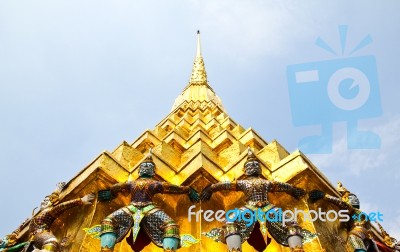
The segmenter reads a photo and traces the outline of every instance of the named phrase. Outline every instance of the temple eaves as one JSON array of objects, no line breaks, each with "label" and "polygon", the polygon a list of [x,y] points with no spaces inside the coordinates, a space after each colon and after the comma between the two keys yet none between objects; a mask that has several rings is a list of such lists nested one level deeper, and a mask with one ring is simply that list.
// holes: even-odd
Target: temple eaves
[{"label": "temple eaves", "polygon": [[192,71],[190,79],[188,85],[184,89],[181,94],[177,97],[171,110],[172,111],[174,110],[184,103],[185,101],[189,103],[194,103],[198,102],[199,104],[204,103],[213,103],[220,108],[225,111],[222,105],[221,99],[216,95],[214,91],[208,83],[207,78],[207,74],[205,68],[204,61],[201,53],[200,32],[201,31],[197,31],[197,45],[196,54]]}]

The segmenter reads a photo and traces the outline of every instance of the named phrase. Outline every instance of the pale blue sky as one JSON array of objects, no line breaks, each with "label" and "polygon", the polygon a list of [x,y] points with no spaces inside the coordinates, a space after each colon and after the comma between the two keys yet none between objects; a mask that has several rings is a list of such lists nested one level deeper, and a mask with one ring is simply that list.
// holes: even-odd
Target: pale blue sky
[{"label": "pale blue sky", "polygon": [[267,142],[277,138],[289,151],[294,151],[300,138],[319,131],[318,126],[296,128],[292,122],[285,68],[292,64],[335,59],[332,55],[315,46],[314,42],[319,35],[336,48],[340,48],[337,26],[349,24],[348,41],[353,46],[369,33],[373,39],[373,43],[352,56],[374,55],[377,60],[383,115],[361,122],[361,126],[379,133],[382,140],[382,149],[348,151],[344,136],[345,123],[334,124],[334,149],[332,154],[308,156],[333,183],[340,181],[360,197],[362,209],[369,211],[381,211],[384,215],[384,225],[390,233],[400,239],[400,212],[397,198],[400,187],[399,155],[400,125],[398,69],[400,30],[399,1],[238,1],[149,1],[59,0],[26,1],[4,0],[0,3],[0,169],[2,181],[0,187],[2,193],[0,235],[4,235],[14,230],[55,186],[58,181],[68,181],[104,150],[112,150],[124,140],[131,142],[148,128],[152,128],[169,112],[174,100],[188,82],[195,53],[195,31],[200,28],[202,35],[202,49],[210,84],[222,100],[228,114],[245,128],[253,127]]}]

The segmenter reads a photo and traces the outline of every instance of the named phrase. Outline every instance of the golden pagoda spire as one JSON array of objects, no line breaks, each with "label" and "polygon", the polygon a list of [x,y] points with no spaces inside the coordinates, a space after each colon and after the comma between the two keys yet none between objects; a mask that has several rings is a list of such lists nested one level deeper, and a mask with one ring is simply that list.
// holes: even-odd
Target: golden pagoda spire
[{"label": "golden pagoda spire", "polygon": [[197,41],[196,56],[194,61],[194,65],[192,71],[191,77],[188,85],[192,84],[199,85],[203,84],[207,84],[207,76],[206,72],[203,58],[201,54],[200,32],[198,29],[197,34]]},{"label": "golden pagoda spire", "polygon": [[197,33],[197,44],[196,53],[196,57],[202,57],[201,53],[201,49],[200,36],[200,30],[198,30]]},{"label": "golden pagoda spire", "polygon": [[207,103],[211,102],[215,105],[218,106],[224,110],[220,99],[214,92],[212,88],[208,84],[204,61],[201,53],[200,32],[201,31],[197,31],[197,39],[196,54],[191,75],[188,85],[186,86],[181,95],[177,97],[173,106],[172,111],[181,105],[186,101],[187,103],[193,102]]}]

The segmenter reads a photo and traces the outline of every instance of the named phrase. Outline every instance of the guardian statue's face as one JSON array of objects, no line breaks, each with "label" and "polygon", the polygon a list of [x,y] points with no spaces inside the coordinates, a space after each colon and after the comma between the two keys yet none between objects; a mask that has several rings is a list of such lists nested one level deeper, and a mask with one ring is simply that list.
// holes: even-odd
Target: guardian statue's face
[{"label": "guardian statue's face", "polygon": [[150,162],[144,162],[140,164],[139,169],[139,176],[148,176],[153,177],[155,174],[155,167],[154,163]]},{"label": "guardian statue's face", "polygon": [[358,198],[355,194],[347,192],[342,196],[342,200],[351,205],[355,208],[359,209],[360,207],[360,203]]},{"label": "guardian statue's face", "polygon": [[353,206],[353,207],[358,209],[360,208],[360,204],[359,200],[355,194],[350,193],[348,196],[348,201],[350,202],[347,202]]},{"label": "guardian statue's face", "polygon": [[244,166],[245,174],[248,176],[257,176],[261,174],[261,169],[260,165],[258,161],[254,160],[255,161],[250,161],[246,162]]}]

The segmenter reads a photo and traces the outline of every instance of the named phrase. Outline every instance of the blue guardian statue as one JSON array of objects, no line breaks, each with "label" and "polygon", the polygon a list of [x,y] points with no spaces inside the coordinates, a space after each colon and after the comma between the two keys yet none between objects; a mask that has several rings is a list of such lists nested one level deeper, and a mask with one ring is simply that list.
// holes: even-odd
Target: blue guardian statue
[{"label": "blue guardian statue", "polygon": [[[191,201],[195,202],[199,201],[199,195],[195,190],[187,186],[178,186],[165,182],[161,182],[154,179],[155,171],[156,166],[152,159],[151,149],[149,154],[139,166],[139,177],[137,180],[113,185],[110,189],[99,191],[98,195],[100,201],[107,201],[112,199],[120,192],[129,192],[131,196],[131,203],[127,206],[120,209],[112,213],[105,218],[99,228],[99,235],[101,242],[101,251],[106,252],[114,250],[115,244],[121,241],[129,232],[132,228],[131,237],[127,240],[134,251],[140,251],[150,243],[149,237],[153,243],[167,251],[175,251],[185,242],[192,244],[198,242],[195,238],[189,235],[184,235],[182,239],[188,239],[189,241],[182,241],[179,232],[179,228],[175,221],[170,217],[161,209],[156,206],[153,201],[153,196],[160,193],[167,194],[187,194]],[[93,234],[96,226],[86,231]],[[142,242],[147,239],[149,242]]]},{"label": "blue guardian statue", "polygon": [[[269,217],[262,220],[258,219],[249,225],[243,218],[240,220],[230,221],[228,217],[225,224],[222,228],[215,228],[204,234],[208,237],[220,242],[226,243],[230,252],[242,251],[241,244],[246,241],[258,251],[264,251],[268,243],[267,230],[277,242],[285,246],[289,246],[291,250],[298,252],[303,251],[302,246],[303,242],[311,240],[315,235],[299,227],[295,221],[284,223],[280,221],[269,221]],[[298,200],[305,195],[305,191],[290,184],[267,180],[261,177],[261,168],[258,160],[249,148],[247,160],[244,165],[245,179],[232,182],[222,182],[210,185],[203,190],[200,197],[202,201],[209,200],[214,192],[223,190],[242,191],[246,197],[244,206],[238,209],[243,213],[255,212],[260,211],[277,216],[282,210],[268,202],[268,192],[286,192]]]},{"label": "blue guardian statue", "polygon": [[360,203],[358,197],[354,194],[349,191],[339,182],[338,185],[338,190],[341,195],[341,198],[339,198],[329,195],[324,192],[317,190],[313,190],[309,193],[309,197],[312,202],[315,202],[322,199],[335,205],[343,209],[348,211],[349,217],[348,226],[349,230],[347,239],[346,244],[346,250],[349,252],[358,252],[375,251],[379,251],[374,242],[370,237],[369,230],[371,225],[367,215],[363,213],[360,209]]}]

